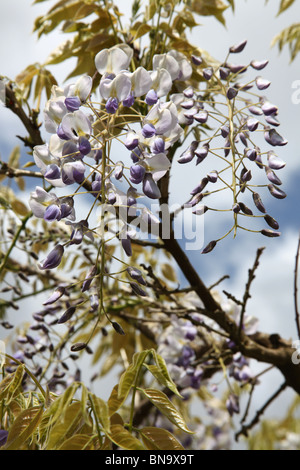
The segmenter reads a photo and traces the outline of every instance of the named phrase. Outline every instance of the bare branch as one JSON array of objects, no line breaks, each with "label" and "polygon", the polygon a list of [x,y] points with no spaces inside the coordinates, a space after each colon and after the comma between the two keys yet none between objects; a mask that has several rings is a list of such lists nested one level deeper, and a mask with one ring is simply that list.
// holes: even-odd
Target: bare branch
[{"label": "bare branch", "polygon": [[276,398],[284,391],[287,386],[287,382],[284,382],[280,387],[267,401],[263,406],[263,407],[258,410],[255,416],[251,422],[247,425],[243,425],[240,431],[236,433],[235,437],[236,441],[238,440],[241,435],[248,437],[248,433],[255,425],[259,423],[260,418],[264,413],[265,411]]}]

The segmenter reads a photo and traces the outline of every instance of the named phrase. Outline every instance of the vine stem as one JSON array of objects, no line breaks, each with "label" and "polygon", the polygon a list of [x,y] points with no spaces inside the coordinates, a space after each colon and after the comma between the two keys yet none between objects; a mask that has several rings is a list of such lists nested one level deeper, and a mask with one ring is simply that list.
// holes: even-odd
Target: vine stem
[{"label": "vine stem", "polygon": [[[234,136],[233,115],[234,117],[233,110],[233,106],[229,99],[227,99],[228,108],[229,112],[229,129],[230,127],[229,137],[232,155],[232,184],[233,198],[233,202],[235,205],[237,201],[236,190],[236,184],[235,163],[235,151]],[[236,237],[237,231],[237,215],[238,214],[234,213],[234,237]]]},{"label": "vine stem", "polygon": [[31,211],[22,219],[22,222],[17,231],[13,239],[9,248],[4,257],[0,266],[0,275],[4,269],[7,262],[11,253],[14,248],[21,233],[24,229],[28,221],[32,216],[33,215]]}]

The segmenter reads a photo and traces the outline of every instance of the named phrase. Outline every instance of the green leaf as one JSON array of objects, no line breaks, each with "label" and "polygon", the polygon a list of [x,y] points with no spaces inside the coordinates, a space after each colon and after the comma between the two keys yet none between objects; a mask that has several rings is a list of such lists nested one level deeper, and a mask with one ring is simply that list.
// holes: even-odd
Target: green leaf
[{"label": "green leaf", "polygon": [[14,148],[11,153],[8,160],[8,166],[15,168],[18,168],[19,164],[20,157],[21,155],[20,147],[19,145],[15,147]]},{"label": "green leaf", "polygon": [[164,277],[168,280],[172,282],[177,282],[177,278],[173,268],[170,264],[166,263],[163,263],[161,266],[162,273]]},{"label": "green leaf", "polygon": [[184,450],[184,448],[176,438],[168,431],[164,429],[155,427],[145,427],[138,431],[141,435],[143,442],[145,446],[148,450]]},{"label": "green leaf", "polygon": [[91,394],[92,401],[95,412],[97,416],[97,418],[101,424],[102,428],[107,432],[110,432],[110,418],[109,407],[108,405],[105,401],[93,394]]},{"label": "green leaf", "polygon": [[156,0],[150,0],[148,5],[145,10],[145,18],[148,23],[153,17],[158,10],[158,1]]},{"label": "green leaf", "polygon": [[65,450],[67,451],[92,450],[93,446],[91,436],[83,434],[75,434],[75,435],[66,440],[57,450],[61,451]]},{"label": "green leaf", "polygon": [[123,396],[119,396],[118,392],[119,384],[115,385],[108,400],[109,415],[110,417],[118,410],[125,400],[125,395]]},{"label": "green leaf", "polygon": [[154,389],[138,389],[138,390],[143,393],[145,397],[149,399],[154,406],[159,409],[160,412],[165,416],[175,425],[180,429],[190,434],[194,433],[187,426],[183,417],[166,395],[162,392]]},{"label": "green leaf", "polygon": [[36,406],[23,411],[19,414],[14,422],[10,428],[6,444],[3,448],[3,450],[19,450],[23,445],[31,436],[34,432],[38,425],[42,417],[43,413],[43,408]]},{"label": "green leaf", "polygon": [[63,415],[59,418],[51,429],[49,434],[49,438],[46,446],[47,450],[53,450],[59,447],[62,443],[67,437],[71,437],[72,433],[78,428],[78,424],[83,420],[82,414],[81,403],[79,402],[74,402],[67,407],[64,411]]},{"label": "green leaf", "polygon": [[170,389],[173,393],[182,398],[182,397],[178,390],[176,385],[173,381],[168,371],[166,363],[164,359],[154,350],[152,350],[152,354],[154,359],[156,363],[156,367],[154,366],[148,366],[148,367],[150,371],[153,375],[157,373],[157,374],[156,378],[166,387]]},{"label": "green leaf", "polygon": [[123,449],[126,450],[145,450],[143,444],[121,425],[117,424],[111,426],[111,432],[108,437],[113,442],[118,446]]},{"label": "green leaf", "polygon": [[223,12],[229,7],[221,0],[193,0],[190,8],[196,13],[202,16],[213,16],[224,25],[225,25],[225,21],[223,16]]},{"label": "green leaf", "polygon": [[24,373],[24,367],[23,365],[19,365],[16,370],[12,373],[6,376],[4,380],[0,383],[0,402],[5,399],[6,399],[6,404],[9,404],[13,398],[22,381],[22,380]]},{"label": "green leaf", "polygon": [[134,40],[136,40],[143,36],[151,31],[152,27],[148,24],[144,23],[140,25],[137,30],[134,37]]},{"label": "green leaf", "polygon": [[291,7],[291,5],[296,1],[294,0],[281,0],[281,1],[278,13],[277,15],[279,15],[289,8]]},{"label": "green leaf", "polygon": [[122,375],[120,379],[118,391],[118,397],[127,397],[130,390],[132,386],[136,383],[136,379],[141,367],[143,364],[146,358],[150,352],[150,350],[146,350],[139,353],[134,354],[132,362],[126,371]]}]

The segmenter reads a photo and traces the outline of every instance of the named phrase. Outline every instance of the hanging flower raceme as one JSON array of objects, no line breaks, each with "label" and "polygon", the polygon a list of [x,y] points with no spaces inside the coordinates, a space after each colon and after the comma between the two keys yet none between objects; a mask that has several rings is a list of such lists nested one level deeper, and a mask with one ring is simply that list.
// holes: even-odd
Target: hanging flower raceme
[{"label": "hanging flower raceme", "polygon": [[[72,230],[65,246],[81,244],[84,238],[94,244],[98,229],[90,230],[88,220],[94,208],[99,206],[115,210],[116,218],[123,224],[113,232],[127,256],[132,256],[132,241],[136,235],[133,228],[139,224],[146,232],[150,226],[159,226],[161,222],[147,205],[151,201],[160,201],[162,195],[160,182],[177,162],[181,165],[194,165],[191,175],[190,198],[185,207],[194,207],[192,214],[196,217],[216,208],[201,201],[211,194],[231,190],[232,200],[226,211],[233,216],[233,225],[226,235],[243,227],[242,223],[249,217],[261,217],[268,227],[256,232],[268,237],[276,237],[280,235],[278,222],[268,213],[261,187],[278,200],[287,196],[281,188],[282,182],[277,173],[286,165],[272,150],[266,151],[254,142],[256,135],[263,136],[264,144],[279,148],[288,143],[279,133],[278,107],[260,94],[269,89],[271,83],[260,74],[268,61],[253,61],[249,64],[230,62],[230,56],[240,54],[246,46],[246,41],[230,48],[227,59],[220,65],[195,56],[188,57],[183,53],[173,50],[160,54],[154,54],[149,70],[136,63],[131,46],[122,43],[98,52],[95,58],[95,65],[100,78],[97,94],[101,100],[91,98],[92,78],[86,75],[64,88],[53,86],[51,96],[45,107],[45,128],[51,135],[48,143],[34,148],[34,160],[47,183],[58,188],[74,184],[92,196],[91,207],[86,219],[76,221],[73,195],[61,197],[38,186],[31,194],[30,203],[34,215],[50,222],[64,221]],[[58,247],[41,266],[55,265],[61,251]],[[267,184],[259,185],[254,191],[256,174],[263,168]],[[207,242],[201,253],[210,253],[223,237]],[[248,83],[239,79],[251,70],[256,74]],[[189,139],[184,149],[174,160],[174,150]],[[123,159],[115,140],[132,162],[129,166]],[[101,220],[101,240],[109,226],[103,225],[105,214]],[[196,87],[193,72],[204,78]],[[185,362],[189,359],[188,347],[184,352]],[[203,172],[202,165],[212,165]],[[258,97],[251,91],[254,86]],[[131,288],[137,294],[138,288]],[[198,179],[192,183],[193,176]]]}]

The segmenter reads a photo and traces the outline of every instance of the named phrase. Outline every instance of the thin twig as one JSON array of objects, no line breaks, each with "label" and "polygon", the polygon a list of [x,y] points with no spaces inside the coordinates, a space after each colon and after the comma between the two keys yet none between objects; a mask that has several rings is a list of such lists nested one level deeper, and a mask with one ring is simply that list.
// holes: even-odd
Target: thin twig
[{"label": "thin twig", "polygon": [[228,275],[224,275],[224,276],[220,278],[220,279],[210,286],[209,285],[208,290],[211,290],[217,286],[226,279],[228,279],[231,277]]},{"label": "thin twig", "polygon": [[235,436],[236,442],[240,436],[243,435],[248,438],[248,432],[259,422],[260,418],[264,413],[265,411],[274,400],[284,391],[287,386],[287,382],[284,382],[280,387],[267,401],[256,413],[256,414],[252,421],[247,425],[243,425],[241,429]]},{"label": "thin twig", "polygon": [[300,315],[298,305],[298,289],[297,285],[298,273],[299,262],[300,248],[300,235],[299,235],[297,251],[296,256],[295,268],[294,275],[294,295],[295,315],[296,324],[298,335],[299,340],[300,338]]},{"label": "thin twig", "polygon": [[248,279],[245,290],[240,317],[239,330],[239,337],[240,335],[243,327],[244,317],[246,309],[246,305],[248,300],[251,296],[250,295],[250,288],[252,283],[255,278],[255,272],[258,267],[259,263],[260,256],[261,256],[265,248],[263,247],[262,247],[257,250],[255,261],[253,266],[252,269],[249,269],[248,274]]}]

